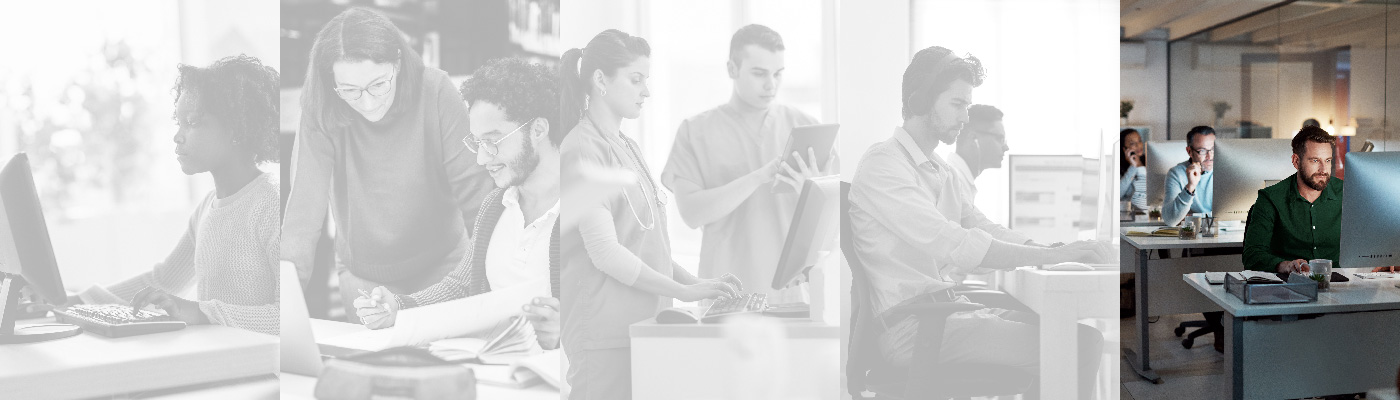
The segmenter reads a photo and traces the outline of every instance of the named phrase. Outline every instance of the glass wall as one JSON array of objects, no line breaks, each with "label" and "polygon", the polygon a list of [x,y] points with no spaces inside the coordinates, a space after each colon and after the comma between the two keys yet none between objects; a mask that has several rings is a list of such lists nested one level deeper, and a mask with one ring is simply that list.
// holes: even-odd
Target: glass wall
[{"label": "glass wall", "polygon": [[1196,125],[1213,125],[1221,138],[1289,138],[1310,118],[1330,132],[1347,136],[1344,142],[1354,151],[1370,140],[1378,150],[1400,150],[1393,142],[1400,109],[1400,54],[1396,39],[1400,34],[1400,2],[1393,0],[1374,1],[1292,3],[1174,41],[1169,44],[1169,120],[1166,137],[1159,136],[1153,139],[1184,139],[1185,132]]}]

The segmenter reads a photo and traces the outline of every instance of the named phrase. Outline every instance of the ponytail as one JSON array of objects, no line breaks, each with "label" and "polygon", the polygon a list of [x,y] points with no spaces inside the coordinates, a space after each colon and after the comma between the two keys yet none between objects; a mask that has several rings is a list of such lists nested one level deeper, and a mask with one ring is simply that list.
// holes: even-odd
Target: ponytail
[{"label": "ponytail", "polygon": [[581,121],[592,86],[590,81],[595,71],[601,70],[606,76],[612,76],[618,69],[631,63],[640,57],[650,57],[650,48],[645,39],[625,33],[615,29],[609,29],[598,34],[582,49],[570,49],[561,56],[558,77],[560,100],[560,130],[551,132],[551,136],[557,132],[559,142]]},{"label": "ponytail", "polygon": [[579,75],[579,67],[583,54],[583,49],[573,48],[563,53],[559,66],[558,77],[558,87],[560,110],[560,129],[551,130],[551,140],[557,143],[561,143],[564,136],[578,124],[582,117],[583,110],[586,106],[587,87],[586,80]]}]

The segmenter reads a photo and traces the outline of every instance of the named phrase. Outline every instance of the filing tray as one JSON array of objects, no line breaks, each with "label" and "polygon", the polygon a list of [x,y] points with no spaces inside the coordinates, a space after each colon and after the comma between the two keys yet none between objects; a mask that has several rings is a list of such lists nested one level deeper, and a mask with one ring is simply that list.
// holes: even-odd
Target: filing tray
[{"label": "filing tray", "polygon": [[1232,274],[1226,273],[1226,292],[1234,295],[1246,304],[1266,304],[1315,302],[1318,297],[1318,291],[1317,282],[1298,274],[1289,274],[1286,282],[1274,284],[1261,283],[1249,284],[1237,278]]}]

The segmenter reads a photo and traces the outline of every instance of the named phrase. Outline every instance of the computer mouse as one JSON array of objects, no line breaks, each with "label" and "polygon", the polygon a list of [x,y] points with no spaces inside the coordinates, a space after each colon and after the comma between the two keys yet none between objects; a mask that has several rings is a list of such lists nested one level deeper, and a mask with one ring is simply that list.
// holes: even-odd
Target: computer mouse
[{"label": "computer mouse", "polygon": [[1053,271],[1094,271],[1094,268],[1079,262],[1062,262],[1051,266],[1046,270]]},{"label": "computer mouse", "polygon": [[664,324],[695,324],[699,323],[699,318],[689,309],[673,307],[665,309],[658,313],[656,317],[657,323]]}]

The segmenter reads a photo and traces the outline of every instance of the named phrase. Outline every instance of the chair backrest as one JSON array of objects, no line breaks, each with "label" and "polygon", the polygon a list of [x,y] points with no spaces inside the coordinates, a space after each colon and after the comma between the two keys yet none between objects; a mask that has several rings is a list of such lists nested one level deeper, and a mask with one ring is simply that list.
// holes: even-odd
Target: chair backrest
[{"label": "chair backrest", "polygon": [[873,364],[871,357],[877,356],[878,352],[868,327],[861,326],[866,313],[870,313],[867,294],[868,284],[863,266],[856,255],[850,215],[851,204],[849,194],[851,186],[850,182],[841,182],[840,190],[841,206],[840,212],[841,232],[840,242],[842,253],[851,271],[852,278],[851,297],[850,335],[848,345],[846,372],[848,391],[855,400],[864,398],[861,393],[865,390],[867,373]]}]

